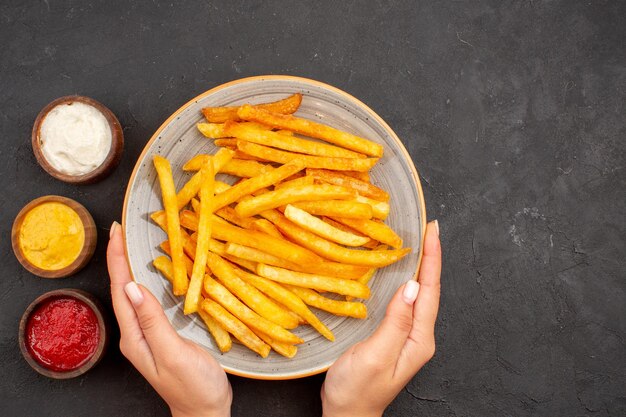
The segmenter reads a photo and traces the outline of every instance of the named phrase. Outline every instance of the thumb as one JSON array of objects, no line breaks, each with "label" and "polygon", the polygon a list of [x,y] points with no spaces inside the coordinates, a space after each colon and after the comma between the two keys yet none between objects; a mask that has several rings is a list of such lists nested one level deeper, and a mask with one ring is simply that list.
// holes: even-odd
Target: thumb
[{"label": "thumb", "polygon": [[395,364],[397,361],[412,327],[413,315],[413,304],[417,296],[419,289],[419,284],[412,280],[407,282],[398,289],[387,307],[386,315],[379,327],[372,336],[362,344],[377,357],[384,360],[384,363]]},{"label": "thumb", "polygon": [[179,342],[183,341],[174,329],[165,315],[162,306],[149,290],[142,286],[137,285],[133,280],[124,286],[124,290],[134,309],[141,329],[145,339],[149,346],[155,358],[155,362],[158,363],[158,358],[166,358],[175,355],[179,352]]}]

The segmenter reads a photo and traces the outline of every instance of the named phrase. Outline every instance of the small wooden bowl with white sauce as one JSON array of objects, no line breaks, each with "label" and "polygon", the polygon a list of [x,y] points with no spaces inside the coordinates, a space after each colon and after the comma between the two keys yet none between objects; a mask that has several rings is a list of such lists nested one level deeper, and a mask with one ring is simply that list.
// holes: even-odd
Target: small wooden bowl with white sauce
[{"label": "small wooden bowl with white sauce", "polygon": [[88,184],[97,182],[109,175],[118,164],[121,158],[124,140],[122,128],[117,118],[106,106],[89,97],[75,95],[58,98],[43,108],[35,120],[32,132],[32,145],[35,156],[41,167],[52,176],[64,182],[76,184]]}]

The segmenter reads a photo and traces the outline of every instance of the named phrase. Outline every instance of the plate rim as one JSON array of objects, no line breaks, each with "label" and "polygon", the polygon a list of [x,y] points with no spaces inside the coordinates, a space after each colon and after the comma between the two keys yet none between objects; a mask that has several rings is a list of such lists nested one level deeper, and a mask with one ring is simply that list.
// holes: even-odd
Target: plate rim
[{"label": "plate rim", "polygon": [[[342,96],[347,100],[368,111],[371,115],[387,132],[408,161],[410,171],[416,185],[419,198],[419,209],[424,216],[420,216],[421,236],[416,269],[411,279],[417,280],[422,259],[427,220],[425,200],[419,174],[408,151],[393,129],[372,109],[360,100],[348,93],[338,88],[323,82],[304,77],[287,75],[257,75],[233,80],[216,86],[192,98],[171,114],[157,129],[145,145],[137,158],[127,184],[123,202],[122,217],[122,226],[125,256],[130,266],[130,260],[126,236],[126,218],[131,187],[143,160],[154,142],[165,128],[180,114],[190,106],[203,98],[226,88],[239,84],[257,81],[275,80],[286,81],[292,81],[310,84],[330,90]],[[287,380],[303,378],[316,375],[327,371],[333,363],[296,374],[287,374],[263,375],[246,372],[219,364],[229,374],[241,377],[260,380]],[[129,266],[129,272],[133,281],[136,281],[131,268]]]}]

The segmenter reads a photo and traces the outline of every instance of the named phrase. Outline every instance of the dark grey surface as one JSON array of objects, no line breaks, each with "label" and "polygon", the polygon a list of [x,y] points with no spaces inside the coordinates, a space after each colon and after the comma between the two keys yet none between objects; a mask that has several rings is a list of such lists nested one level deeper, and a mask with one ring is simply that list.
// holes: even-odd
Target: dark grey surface
[{"label": "dark grey surface", "polygon": [[[625,380],[625,179],[626,9],[624,1],[332,2],[298,2],[285,8],[281,1],[161,2],[18,0],[0,3],[0,209],[2,214],[0,248],[0,408],[4,416],[136,416],[169,414],[162,401],[121,356],[114,340],[103,363],[83,377],[69,381],[51,381],[33,372],[19,354],[16,335],[19,317],[29,302],[47,290],[73,286],[93,292],[111,308],[104,254],[110,222],[120,218],[124,189],[135,161],[148,138],[166,117],[190,98],[220,83],[255,74],[293,74],[328,82],[360,98],[386,119],[406,144],[422,177],[429,216],[440,220],[444,250],[443,295],[437,330],[438,354],[405,389],[387,411],[387,416],[608,416],[626,415]],[[93,186],[68,186],[49,177],[37,165],[30,146],[30,129],[39,110],[52,99],[75,92],[93,97],[110,107],[123,124],[127,144],[121,166],[106,180]],[[21,268],[10,249],[10,225],[21,207],[35,197],[53,193],[75,198],[92,212],[100,234],[97,251],[90,265],[74,277],[56,281],[38,279]],[[322,376],[287,382],[264,382],[233,378],[235,416],[320,416],[319,394]]]}]

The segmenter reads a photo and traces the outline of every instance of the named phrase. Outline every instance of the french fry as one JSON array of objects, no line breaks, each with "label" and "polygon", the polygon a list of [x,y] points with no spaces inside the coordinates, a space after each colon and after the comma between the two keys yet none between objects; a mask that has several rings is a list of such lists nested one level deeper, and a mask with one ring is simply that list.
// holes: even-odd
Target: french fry
[{"label": "french fry", "polygon": [[197,311],[201,298],[202,284],[207,263],[209,240],[211,236],[211,219],[212,201],[214,193],[214,162],[210,159],[205,161],[200,171],[202,181],[200,189],[200,197],[201,201],[198,226],[198,235],[192,275],[187,293],[185,298],[184,309],[184,314],[191,314]]},{"label": "french fry", "polygon": [[338,222],[329,217],[323,216],[322,219],[324,222],[336,228],[345,232],[353,234],[359,236],[368,238],[367,242],[361,246],[365,248],[372,249],[376,247],[380,244],[379,242],[348,226],[344,224]]},{"label": "french fry", "polygon": [[331,241],[348,246],[361,246],[369,241],[369,238],[358,236],[338,229],[332,226],[318,218],[298,208],[288,204],[285,209],[284,213],[285,217],[304,229],[316,234]]},{"label": "french fry", "polygon": [[271,346],[272,349],[279,354],[288,358],[292,358],[296,355],[297,351],[297,347],[294,345],[292,345],[281,342],[276,341],[267,335],[261,332],[257,331],[254,333],[266,343]]},{"label": "french fry", "polygon": [[249,142],[247,141],[237,140],[237,149],[245,154],[261,159],[278,163],[285,164],[296,159],[301,159],[307,168],[315,168],[332,169],[340,171],[368,171],[378,162],[378,158],[341,158],[306,155],[284,151]]},{"label": "french fry", "polygon": [[377,143],[325,125],[308,120],[288,115],[284,115],[272,112],[265,109],[248,105],[241,106],[236,114],[242,119],[261,123],[277,129],[286,129],[297,133],[329,142],[357,152],[372,156],[381,157],[383,154],[383,147]]},{"label": "french fry", "polygon": [[244,345],[264,358],[268,356],[271,348],[255,334],[240,320],[229,312],[216,302],[206,297],[201,304],[201,308],[220,324],[226,330]]},{"label": "french fry", "polygon": [[354,191],[345,188],[326,184],[310,185],[299,187],[294,187],[282,188],[278,190],[269,192],[238,203],[234,210],[242,217],[249,217],[264,211],[282,206],[288,204],[301,201],[312,201],[342,199],[350,199],[354,198]]},{"label": "french fry", "polygon": [[365,319],[367,316],[367,307],[362,303],[358,302],[340,301],[331,299],[323,296],[313,290],[306,288],[298,287],[290,285],[286,285],[287,288],[303,300],[306,304],[331,313],[335,315],[354,317],[360,319]]},{"label": "french fry", "polygon": [[285,135],[293,136],[294,134],[293,132],[288,130],[282,129],[278,130],[276,130],[276,133],[279,133]]},{"label": "french fry", "polygon": [[382,267],[393,263],[399,260],[408,254],[412,248],[407,248],[395,250],[377,251],[369,251],[348,249],[329,241],[303,229],[287,219],[277,211],[268,210],[260,214],[274,223],[285,236],[294,242],[329,260],[348,263],[355,265]]},{"label": "french fry", "polygon": [[[297,264],[308,265],[316,265],[322,260],[312,252],[287,240],[276,238],[267,234],[252,230],[243,229],[236,226],[228,225],[213,221],[212,224],[212,234],[215,239],[232,242],[259,249]],[[181,221],[185,227],[191,230],[197,230],[197,217],[195,213],[186,210],[181,213]]]},{"label": "french fry", "polygon": [[[171,250],[169,245],[169,241],[165,241],[160,244],[161,249],[170,257],[162,256],[158,257],[153,261],[153,265],[159,270],[161,271],[168,281],[173,282],[173,270],[169,270],[169,276],[167,276],[165,271],[160,268],[164,261],[162,258],[165,258],[169,264],[171,269]],[[184,257],[185,267],[188,277],[192,277],[193,266],[193,262],[185,253]]]},{"label": "french fry", "polygon": [[390,208],[389,203],[375,200],[359,195],[354,199],[358,202],[367,204],[372,207],[372,211],[373,217],[381,220],[385,220],[390,212]]},{"label": "french fry", "polygon": [[265,219],[257,219],[252,222],[252,229],[262,232],[275,237],[283,239],[284,238],[275,226],[270,222]]},{"label": "french fry", "polygon": [[[177,195],[178,210],[180,210],[186,206],[190,201],[194,197],[198,194],[201,184],[201,176],[199,171],[190,178],[190,179],[180,190]],[[233,157],[234,153],[228,149],[220,150],[212,158],[214,172],[219,172],[224,165]],[[206,160],[205,157],[202,161]]]},{"label": "french fry", "polygon": [[280,183],[275,184],[274,191],[282,188],[297,187],[305,186],[314,184],[314,178],[311,176],[304,176],[296,178],[290,180],[288,179]]},{"label": "french fry", "polygon": [[168,238],[170,242],[174,275],[172,284],[174,296],[184,295],[187,291],[189,283],[185,270],[183,245],[180,228],[176,193],[170,163],[164,158],[156,155],[153,160],[158,176],[161,189],[164,208],[166,213]]},{"label": "french fry", "polygon": [[342,171],[343,174],[346,175],[350,176],[365,182],[369,183],[370,181],[370,176],[368,172],[347,171]]},{"label": "french fry", "polygon": [[[301,94],[297,93],[286,98],[275,102],[254,105],[256,107],[278,113],[289,114],[294,113],[299,108],[302,98]],[[215,123],[224,123],[231,120],[236,121],[240,120],[237,112],[239,108],[237,105],[232,107],[207,107],[202,109],[202,113],[207,120],[207,121]]]},{"label": "french fry", "polygon": [[293,206],[305,211],[310,214],[321,216],[340,216],[346,218],[371,219],[373,215],[372,209],[370,205],[364,203],[360,203],[353,200],[327,200],[323,201],[311,201],[294,203]]},{"label": "french fry", "polygon": [[233,159],[224,166],[220,172],[226,174],[232,175],[244,178],[249,178],[257,176],[261,174],[270,170],[275,169],[270,165],[262,164],[256,161],[235,159]]},{"label": "french fry", "polygon": [[277,283],[254,274],[248,273],[237,268],[235,272],[240,278],[254,286],[272,298],[278,300],[288,308],[297,314],[301,317],[322,335],[331,341],[335,340],[333,333],[313,314],[302,300],[294,294]]},{"label": "french fry", "polygon": [[369,298],[370,292],[368,287],[354,280],[349,280],[336,278],[313,274],[302,273],[272,266],[264,264],[257,264],[257,274],[268,279],[281,283],[319,290],[332,292],[343,295],[347,295],[359,298]]},{"label": "french fry", "polygon": [[223,285],[255,312],[262,317],[286,329],[292,329],[298,326],[298,321],[289,315],[287,311],[277,305],[254,287],[242,281],[239,277],[235,275],[233,267],[219,256],[213,253],[208,253],[209,264],[213,272],[220,280]]},{"label": "french fry", "polygon": [[243,217],[238,214],[235,209],[229,206],[225,206],[217,210],[215,214],[224,219],[240,227],[247,229],[252,229],[254,224],[254,219],[247,217]]},{"label": "french fry", "polygon": [[231,148],[228,148],[235,152],[234,158],[236,159],[253,161],[261,163],[266,163],[270,162],[269,160],[248,154],[239,150],[235,147]]},{"label": "french fry", "polygon": [[213,142],[216,146],[225,148],[230,149],[236,149],[237,143],[237,139],[233,138],[225,138],[221,139],[217,139]]},{"label": "french fry", "polygon": [[229,137],[233,137],[254,143],[293,152],[310,155],[339,158],[365,158],[365,155],[335,146],[303,139],[295,136],[290,136],[258,128],[248,124],[227,122],[224,127],[224,131]]},{"label": "french fry", "polygon": [[357,279],[363,276],[368,270],[366,267],[347,264],[324,261],[308,266],[292,263],[284,259],[267,253],[261,250],[230,242],[225,245],[225,252],[230,255],[242,259],[248,260],[255,263],[254,272],[256,269],[256,263],[262,263],[301,272],[314,273],[340,278],[351,279]]},{"label": "french fry", "polygon": [[209,332],[212,336],[216,343],[220,351],[223,353],[230,351],[232,344],[232,340],[228,332],[210,315],[202,309],[198,309],[198,313],[205,324]]},{"label": "french fry", "polygon": [[397,249],[401,248],[403,244],[403,240],[388,226],[381,222],[362,219],[351,219],[339,217],[333,217],[333,220],[348,226],[382,243],[387,244]]},{"label": "french fry", "polygon": [[307,169],[306,174],[312,176],[316,179],[332,184],[341,186],[355,190],[360,195],[371,198],[378,201],[389,202],[389,194],[383,190],[375,186],[368,182],[362,181],[356,178],[338,172],[320,169]]},{"label": "french fry", "polygon": [[304,341],[294,334],[274,323],[260,316],[239,300],[225,287],[207,275],[204,280],[204,289],[209,296],[220,304],[227,310],[252,329],[258,330],[278,341],[293,344],[301,343]]},{"label": "french fry", "polygon": [[235,153],[234,151],[228,149],[222,148],[214,155],[200,154],[187,161],[183,166],[183,171],[199,171],[206,160],[213,159],[213,164],[214,172],[217,173],[222,171],[223,167],[229,163]]},{"label": "french fry", "polygon": [[224,123],[199,123],[196,125],[198,129],[205,137],[213,139],[222,138],[226,137],[224,130]]},{"label": "french fry", "polygon": [[284,165],[278,168],[251,178],[244,180],[228,189],[216,195],[213,202],[213,209],[217,210],[234,202],[243,197],[261,189],[269,186],[303,169],[303,164],[299,160],[295,160],[290,163]]}]

